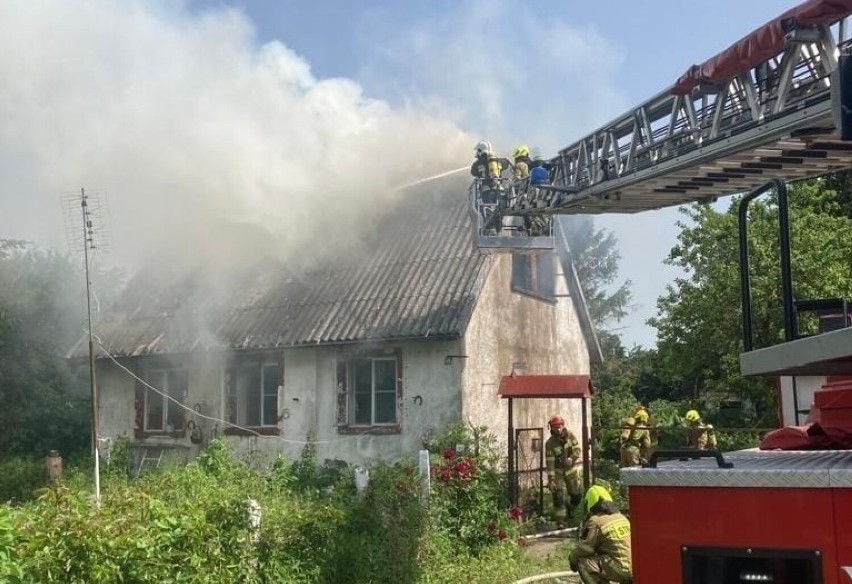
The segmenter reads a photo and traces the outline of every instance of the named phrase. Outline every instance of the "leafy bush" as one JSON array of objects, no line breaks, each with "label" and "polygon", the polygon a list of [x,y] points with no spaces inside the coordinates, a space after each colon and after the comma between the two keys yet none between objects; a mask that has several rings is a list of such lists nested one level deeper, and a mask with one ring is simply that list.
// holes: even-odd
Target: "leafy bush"
[{"label": "leafy bush", "polygon": [[[431,507],[425,509],[420,502],[420,478],[412,461],[370,467],[370,486],[362,493],[356,492],[348,466],[332,461],[312,473],[305,468],[311,452],[295,463],[279,457],[266,475],[234,459],[226,442],[214,439],[196,460],[185,466],[143,475],[135,480],[121,472],[104,472],[99,507],[92,500],[89,468],[67,472],[62,483],[43,489],[38,499],[23,503],[20,508],[0,507],[0,581],[18,584],[37,582],[44,584],[106,582],[197,584],[325,583],[470,582],[505,582],[536,572],[536,565],[522,554],[515,538],[518,516],[507,513],[498,472],[483,461],[490,456],[482,449],[481,458],[466,455],[435,458],[439,478],[444,468],[452,475],[447,483],[436,478]],[[259,527],[251,524],[249,500],[258,502],[262,515]]]},{"label": "leafy bush", "polygon": [[35,459],[24,457],[13,457],[0,462],[0,501],[23,502],[33,499],[37,490],[45,486],[47,482],[46,469],[44,459]]}]

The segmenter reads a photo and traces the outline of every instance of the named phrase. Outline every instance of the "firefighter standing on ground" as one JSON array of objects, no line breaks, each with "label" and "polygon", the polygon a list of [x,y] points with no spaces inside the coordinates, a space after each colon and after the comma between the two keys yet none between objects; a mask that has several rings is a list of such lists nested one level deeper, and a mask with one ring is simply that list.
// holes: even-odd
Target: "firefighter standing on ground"
[{"label": "firefighter standing on ground", "polygon": [[620,448],[620,467],[632,467],[647,463],[651,448],[651,439],[649,427],[649,414],[645,408],[639,408],[632,417],[628,417],[623,420],[621,433],[619,438]]},{"label": "firefighter standing on ground", "polygon": [[687,424],[687,448],[702,450],[715,450],[717,447],[717,442],[715,432],[711,424],[705,424],[701,419],[699,412],[693,409],[686,412],[685,417]]},{"label": "firefighter standing on ground", "polygon": [[[562,416],[555,415],[550,418],[548,423],[551,435],[546,442],[545,447],[546,468],[548,475],[548,486],[553,495],[553,519],[559,528],[564,527],[572,509],[580,504],[582,492],[582,470],[581,449],[579,443],[573,433],[566,429]],[[566,492],[570,496],[566,499]]]},{"label": "firefighter standing on ground", "polygon": [[569,559],[571,568],[579,573],[581,580],[584,584],[600,584],[610,582],[629,582],[632,577],[631,550],[631,530],[629,521],[616,507],[609,492],[604,487],[596,485],[589,488],[584,498],[586,516],[580,532],[580,541],[570,554]]}]

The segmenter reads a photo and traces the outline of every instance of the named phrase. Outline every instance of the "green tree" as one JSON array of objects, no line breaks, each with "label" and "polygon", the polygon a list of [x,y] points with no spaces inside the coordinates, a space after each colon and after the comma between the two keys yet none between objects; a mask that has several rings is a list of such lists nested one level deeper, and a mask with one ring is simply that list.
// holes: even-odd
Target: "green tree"
[{"label": "green tree", "polygon": [[[658,316],[649,322],[658,330],[658,362],[661,377],[668,380],[674,390],[670,398],[700,400],[746,399],[755,406],[754,417],[742,421],[768,425],[775,421],[773,381],[765,378],[743,378],[739,371],[739,356],[742,351],[741,299],[739,272],[737,214],[741,198],[735,197],[726,211],[720,212],[709,206],[696,205],[681,210],[690,221],[678,223],[682,231],[666,262],[685,270],[686,276],[677,279],[658,301]],[[852,221],[846,212],[845,203],[827,179],[818,179],[790,186],[791,243],[794,296],[799,299],[844,296],[852,293]],[[755,348],[783,342],[777,200],[769,196],[751,202],[749,214],[750,266],[753,328]]]},{"label": "green tree", "polygon": [[[51,448],[59,448],[66,454],[84,450],[89,445],[90,407],[87,369],[63,358],[73,343],[82,335],[85,313],[84,278],[78,266],[68,258],[55,252],[39,250],[22,241],[0,240],[0,399],[4,405],[0,413],[0,452],[43,455]],[[105,301],[117,283],[117,273],[110,272],[101,300]]]},{"label": "green tree", "polygon": [[618,265],[620,258],[617,248],[618,242],[614,234],[603,229],[596,229],[591,217],[581,216],[561,218],[572,254],[580,283],[593,322],[600,334],[604,332],[607,325],[622,318],[627,315],[631,296],[629,279],[618,284]]}]

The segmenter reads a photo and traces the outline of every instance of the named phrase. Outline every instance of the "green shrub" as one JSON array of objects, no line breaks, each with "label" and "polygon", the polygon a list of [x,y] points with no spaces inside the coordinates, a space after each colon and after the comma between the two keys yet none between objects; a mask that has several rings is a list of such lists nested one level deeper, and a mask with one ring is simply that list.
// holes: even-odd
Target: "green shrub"
[{"label": "green shrub", "polygon": [[21,457],[14,457],[0,462],[0,501],[6,501],[19,503],[31,500],[36,497],[36,491],[47,484],[46,468],[44,459],[37,459]]},{"label": "green shrub", "polygon": [[[72,584],[103,582],[194,584],[314,584],[486,582],[504,583],[541,570],[521,552],[514,536],[516,524],[507,514],[497,472],[475,457],[463,456],[436,459],[434,464],[454,474],[447,485],[438,478],[429,509],[420,504],[420,479],[413,463],[381,464],[370,467],[370,483],[365,492],[356,494],[348,466],[331,462],[314,474],[314,483],[297,484],[294,466],[281,457],[266,475],[234,459],[225,441],[214,441],[193,463],[132,479],[120,473],[104,473],[99,507],[93,503],[90,468],[70,469],[62,483],[43,489],[38,499],[0,509],[0,581],[13,583]],[[247,500],[258,501],[263,515],[258,529],[251,529]],[[326,488],[316,488],[319,480],[330,483]]]}]

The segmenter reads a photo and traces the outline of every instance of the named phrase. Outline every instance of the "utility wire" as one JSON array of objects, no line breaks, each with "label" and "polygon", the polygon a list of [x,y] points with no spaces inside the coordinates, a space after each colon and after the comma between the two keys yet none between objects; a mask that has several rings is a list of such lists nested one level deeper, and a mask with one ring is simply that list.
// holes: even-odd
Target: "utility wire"
[{"label": "utility wire", "polygon": [[[284,443],[301,445],[314,444],[331,444],[337,442],[349,440],[349,436],[356,435],[369,435],[369,431],[361,432],[355,432],[344,438],[340,438],[329,440],[311,440],[313,441],[287,439],[277,436],[273,436],[262,434],[251,428],[245,427],[229,421],[213,416],[202,414],[194,409],[189,407],[141,378],[116,359],[103,345],[101,340],[98,336],[93,334],[93,337],[97,344],[100,351],[118,367],[135,380],[139,382],[145,387],[153,391],[183,409],[198,417],[225,425],[253,435],[260,438],[278,440]],[[84,329],[87,334],[89,332]]]}]

